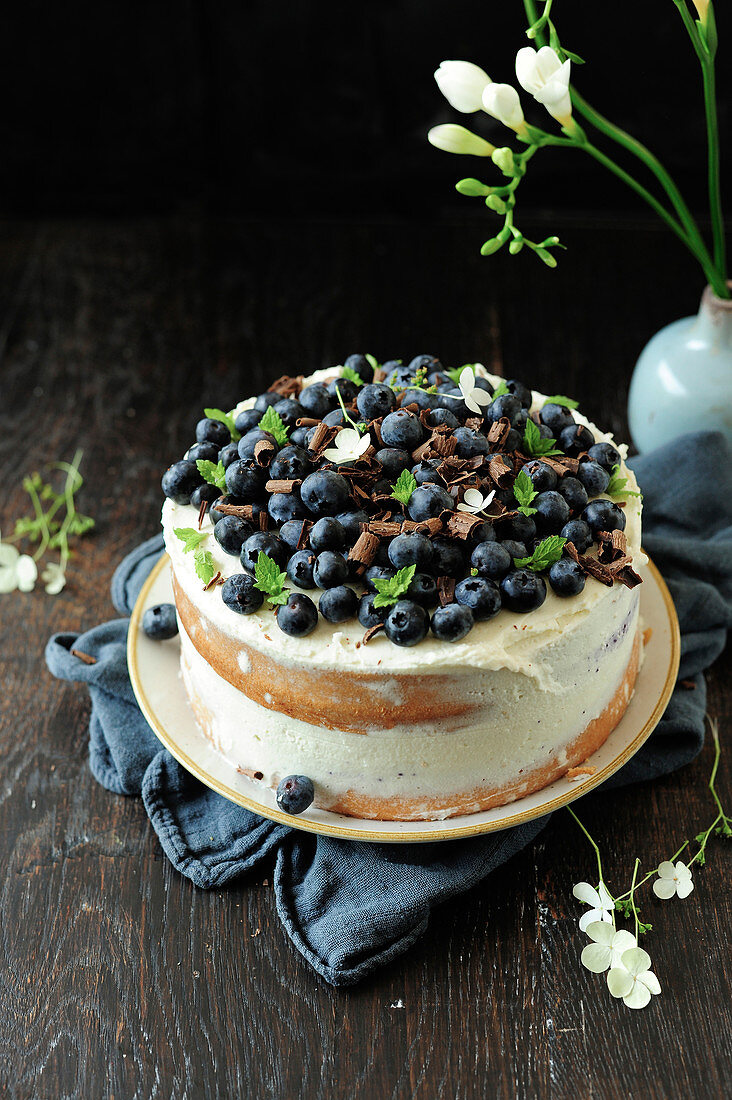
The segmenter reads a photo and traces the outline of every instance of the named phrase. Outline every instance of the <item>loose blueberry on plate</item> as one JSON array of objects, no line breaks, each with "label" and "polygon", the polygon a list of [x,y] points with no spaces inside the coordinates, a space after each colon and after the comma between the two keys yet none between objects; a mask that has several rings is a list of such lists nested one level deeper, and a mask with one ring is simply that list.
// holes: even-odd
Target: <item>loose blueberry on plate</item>
[{"label": "loose blueberry on plate", "polygon": [[204,481],[194,462],[184,459],[175,463],[168,468],[162,477],[161,484],[165,496],[173,500],[176,504],[185,505],[189,503],[191,495],[196,488],[201,485]]},{"label": "loose blueberry on plate", "polygon": [[266,477],[266,473],[261,467],[255,466],[252,462],[239,459],[228,466],[225,473],[225,480],[227,491],[245,503],[251,503],[263,494]]},{"label": "loose blueberry on plate", "polygon": [[497,542],[484,542],[477,545],[472,552],[470,560],[471,568],[477,569],[478,575],[490,580],[500,580],[511,568],[513,563],[511,556],[504,546]]},{"label": "loose blueberry on plate", "polygon": [[361,532],[361,526],[369,522],[370,518],[366,512],[362,510],[355,510],[357,511],[340,513],[335,517],[341,525],[344,531],[345,544],[351,546],[356,542]]},{"label": "loose blueberry on plate", "polygon": [[230,464],[238,459],[238,443],[230,442],[218,452],[217,461],[221,463],[224,467],[226,469]]},{"label": "loose blueberry on plate", "polygon": [[276,450],[277,448],[276,440],[272,434],[259,428],[253,428],[244,435],[238,442],[238,452],[241,459],[246,461],[250,461],[254,458],[254,454],[257,443],[261,441],[266,441],[272,444]]},{"label": "loose blueberry on plate", "polygon": [[220,447],[216,444],[212,442],[203,442],[193,444],[185,454],[185,458],[193,462],[200,460],[217,462],[219,457]]},{"label": "loose blueberry on plate", "polygon": [[235,574],[227,579],[221,589],[221,597],[226,606],[237,613],[246,615],[251,614],[259,609],[264,601],[264,594],[255,587],[255,577],[249,573]]},{"label": "loose blueberry on plate", "polygon": [[316,555],[312,550],[302,549],[294,553],[287,563],[286,571],[290,581],[298,587],[304,589],[313,589],[316,585],[313,574],[316,559]]},{"label": "loose blueberry on plate", "polygon": [[500,545],[504,547],[511,557],[512,559],[516,558],[520,559],[528,556],[527,553],[527,547],[523,542],[512,539],[506,539],[501,541]]},{"label": "loose blueberry on plate", "polygon": [[397,645],[404,647],[410,647],[416,645],[423,640],[429,629],[429,616],[423,607],[412,600],[405,599],[399,601],[389,612],[385,621],[385,632],[390,641]]},{"label": "loose blueberry on plate", "polygon": [[432,575],[425,573],[415,573],[406,594],[407,598],[416,602],[428,609],[435,606],[438,602],[438,593],[436,580]]},{"label": "loose blueberry on plate", "polygon": [[304,448],[288,444],[279,451],[270,464],[269,469],[269,476],[273,479],[302,479],[311,471],[312,465],[310,457]]},{"label": "loose blueberry on plate", "polygon": [[414,522],[420,522],[439,517],[441,513],[447,510],[452,511],[454,504],[453,499],[447,491],[436,484],[425,484],[415,489],[410,497],[407,508],[409,516]]},{"label": "loose blueberry on plate", "polygon": [[328,383],[327,388],[328,393],[333,400],[338,401],[338,394],[344,404],[348,405],[356,399],[360,388],[353,382],[341,377],[339,377]]},{"label": "loose blueberry on plate", "polygon": [[276,801],[281,810],[291,815],[296,815],[305,811],[312,803],[314,799],[314,788],[312,780],[308,777],[301,775],[290,775],[281,780],[278,786],[276,794]]},{"label": "loose blueberry on plate", "polygon": [[298,401],[304,410],[306,416],[321,419],[333,408],[333,400],[326,387],[321,383],[315,383],[303,388],[298,397]]},{"label": "loose blueberry on plate", "polygon": [[474,617],[470,607],[457,603],[453,603],[437,609],[432,616],[431,628],[434,634],[439,640],[453,643],[460,640],[467,635],[474,625]]},{"label": "loose blueberry on plate", "polygon": [[350,492],[348,483],[342,475],[330,470],[319,470],[307,476],[302,484],[300,491],[302,501],[313,514],[318,516],[335,514],[343,510],[349,499]]},{"label": "loose blueberry on plate", "polygon": [[206,417],[202,419],[197,423],[195,435],[196,439],[199,443],[209,442],[217,445],[219,449],[231,441],[231,434],[229,430],[222,421]]},{"label": "loose blueberry on plate", "polygon": [[588,503],[588,495],[585,487],[581,481],[576,478],[566,474],[561,480],[559,484],[558,490],[561,496],[563,496],[573,513],[580,513]]},{"label": "loose blueberry on plate", "polygon": [[406,450],[394,447],[383,447],[377,451],[374,457],[376,462],[382,467],[383,475],[391,481],[396,481],[403,470],[407,469],[411,466],[412,462],[411,454]]},{"label": "loose blueberry on plate", "polygon": [[287,493],[275,493],[270,496],[268,502],[268,512],[275,524],[282,524],[288,521],[304,518],[307,514],[307,510],[304,506],[297,492]]},{"label": "loose blueberry on plate", "polygon": [[389,607],[374,607],[374,601],[377,593],[369,592],[361,598],[358,609],[358,621],[364,628],[368,629],[379,624],[384,622],[389,611]]},{"label": "loose blueberry on plate", "polygon": [[531,504],[537,509],[534,519],[536,524],[537,533],[544,535],[558,533],[570,517],[570,506],[559,492],[549,490],[538,495]]},{"label": "loose blueberry on plate", "polygon": [[209,504],[220,499],[222,495],[221,491],[217,486],[207,483],[197,487],[192,493],[190,499],[190,504],[196,508],[200,508],[201,504],[205,501]]},{"label": "loose blueberry on plate", "polygon": [[498,587],[491,581],[479,576],[474,577],[470,576],[459,582],[455,589],[455,599],[457,603],[470,609],[476,622],[486,621],[494,617],[501,610],[501,599]]},{"label": "loose blueberry on plate", "polygon": [[554,438],[558,438],[561,432],[564,428],[572,426],[575,422],[570,409],[565,406],[552,403],[548,403],[544,405],[539,414],[540,421],[545,426],[549,428]]},{"label": "loose blueberry on plate", "polygon": [[232,515],[224,515],[214,526],[214,536],[224,552],[231,555],[239,555],[244,544],[254,532],[251,524],[244,520]]},{"label": "loose blueberry on plate", "polygon": [[552,564],[549,570],[549,582],[552,589],[558,596],[563,597],[575,596],[583,591],[585,584],[585,576],[580,566],[569,558],[563,558]]},{"label": "loose blueberry on plate", "polygon": [[431,572],[434,560],[434,551],[430,539],[424,535],[416,532],[397,535],[388,546],[388,559],[397,570],[414,564],[418,572]]},{"label": "loose blueberry on plate", "polygon": [[260,412],[260,418],[269,407],[275,405],[282,400],[281,395],[273,391],[267,391],[257,396],[255,402],[254,409]]},{"label": "loose blueberry on plate", "polygon": [[384,444],[388,447],[395,447],[411,452],[419,446],[424,437],[424,430],[418,418],[408,410],[400,408],[385,417],[381,425],[381,436]]},{"label": "loose blueberry on plate", "polygon": [[144,612],[142,620],[142,627],[145,634],[151,639],[156,641],[169,639],[178,634],[178,626],[175,607],[172,603],[164,603],[149,608]]},{"label": "loose blueberry on plate", "polygon": [[349,368],[358,374],[362,382],[367,384],[373,381],[374,370],[366,355],[355,353],[348,356],[344,362],[344,366]]},{"label": "loose blueberry on plate", "polygon": [[525,544],[527,544],[536,537],[537,529],[536,524],[533,518],[520,513],[500,523],[500,531],[504,539],[513,540]]},{"label": "loose blueberry on plate", "polygon": [[573,424],[563,429],[560,434],[558,442],[558,446],[570,457],[577,457],[582,453],[587,451],[594,443],[594,437],[591,431],[583,425]]},{"label": "loose blueberry on plate", "polygon": [[607,499],[598,499],[590,502],[583,511],[582,517],[588,525],[594,536],[600,531],[624,530],[626,525],[626,516],[618,505]]},{"label": "loose blueberry on plate", "polygon": [[453,412],[446,408],[440,407],[431,410],[425,419],[430,428],[434,428],[441,424],[445,425],[449,429],[455,429],[459,426],[460,422]]},{"label": "loose blueberry on plate", "polygon": [[583,554],[592,545],[593,539],[593,535],[587,523],[582,519],[572,519],[561,530],[560,535],[568,541],[573,543],[579,554]]},{"label": "loose blueberry on plate", "polygon": [[590,459],[580,463],[577,476],[579,480],[583,485],[588,495],[593,497],[602,494],[607,489],[610,479],[610,475],[604,466],[595,460]]},{"label": "loose blueberry on plate", "polygon": [[557,489],[558,477],[555,471],[539,459],[532,459],[523,466],[523,470],[531,480],[535,490],[539,493]]},{"label": "loose blueberry on plate", "polygon": [[256,532],[247,539],[242,548],[240,556],[241,563],[244,568],[254,573],[260,551],[274,560],[280,569],[284,569],[287,562],[289,549],[286,543],[276,535],[266,532]]},{"label": "loose blueberry on plate", "polygon": [[318,610],[312,600],[306,595],[302,593],[292,593],[285,604],[276,607],[276,617],[279,628],[289,636],[300,637],[310,634],[318,624]]},{"label": "loose blueberry on plate", "polygon": [[431,459],[422,461],[411,467],[411,472],[419,486],[426,484],[435,484],[446,490],[447,486],[446,483],[435,467],[439,464],[437,460]]},{"label": "loose blueberry on plate", "polygon": [[336,517],[323,517],[315,522],[309,533],[309,545],[317,553],[326,550],[341,550],[346,542],[346,533],[342,524]]},{"label": "loose blueberry on plate", "polygon": [[303,520],[289,520],[282,524],[278,532],[279,536],[292,550],[296,549],[302,533]]},{"label": "loose blueberry on plate", "polygon": [[289,436],[289,440],[292,445],[306,449],[308,442],[308,433],[312,429],[306,426],[302,426],[291,431]]},{"label": "loose blueberry on plate", "polygon": [[528,569],[518,569],[502,579],[500,586],[503,606],[512,611],[525,613],[535,610],[543,604],[546,598],[547,591],[545,581],[536,573]]},{"label": "loose blueberry on plate", "polygon": [[255,408],[249,408],[239,413],[235,420],[235,427],[240,436],[245,435],[249,431],[257,426],[263,414]]},{"label": "loose blueberry on plate", "polygon": [[456,442],[456,453],[459,458],[468,459],[481,455],[487,455],[489,450],[489,445],[485,436],[478,431],[464,426],[456,428],[453,433],[453,437]]},{"label": "loose blueberry on plate", "polygon": [[465,568],[464,552],[458,541],[445,538],[436,538],[432,543],[434,558],[433,568],[437,577],[444,576],[455,578],[461,577]]},{"label": "loose blueberry on plate", "polygon": [[346,415],[340,407],[337,407],[329,412],[323,419],[323,423],[328,426],[335,427],[348,425],[348,421]]},{"label": "loose blueberry on plate", "polygon": [[521,412],[522,406],[519,398],[509,393],[495,398],[487,408],[485,415],[485,419],[487,423],[495,422],[503,417],[507,417],[512,426],[517,421]]},{"label": "loose blueberry on plate", "polygon": [[421,410],[432,409],[436,403],[436,396],[428,393],[425,390],[416,388],[408,388],[402,392],[401,403],[402,407],[411,405],[416,405]]},{"label": "loose blueberry on plate", "polygon": [[340,585],[325,590],[319,600],[319,610],[324,619],[331,623],[342,623],[355,617],[359,607],[359,598],[356,593],[350,586]]},{"label": "loose blueberry on plate", "polygon": [[317,555],[313,573],[313,577],[317,586],[324,589],[332,588],[344,584],[348,578],[348,566],[345,558],[340,552],[327,550]]},{"label": "loose blueberry on plate", "polygon": [[360,388],[357,397],[357,407],[360,415],[367,422],[383,417],[390,413],[396,406],[396,396],[390,387],[381,383],[373,383]]},{"label": "loose blueberry on plate", "polygon": [[600,442],[595,444],[588,449],[589,458],[601,465],[610,474],[614,466],[620,464],[621,460],[621,456],[618,450],[611,444],[607,442]]}]

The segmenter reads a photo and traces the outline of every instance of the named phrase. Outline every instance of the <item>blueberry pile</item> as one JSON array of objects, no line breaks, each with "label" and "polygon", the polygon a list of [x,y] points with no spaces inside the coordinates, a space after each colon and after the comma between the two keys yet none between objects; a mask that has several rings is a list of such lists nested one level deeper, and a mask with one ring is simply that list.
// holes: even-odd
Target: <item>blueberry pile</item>
[{"label": "blueberry pile", "polygon": [[[595,443],[592,434],[575,420],[569,403],[549,402],[531,414],[532,393],[521,381],[507,380],[496,397],[489,381],[476,376],[474,386],[485,393],[477,414],[437,358],[420,354],[407,365],[392,360],[375,369],[372,357],[350,355],[343,378],[304,386],[300,378],[283,377],[232,422],[208,416],[197,423],[195,444],[162,476],[163,493],[178,504],[191,504],[214,521],[213,535],[224,552],[240,559],[242,571],[220,582],[223,601],[234,612],[251,615],[270,597],[259,573],[264,555],[280,583],[272,602],[279,629],[292,636],[308,635],[320,617],[335,625],[357,618],[369,636],[381,628],[395,645],[413,646],[429,633],[449,643],[465,637],[475,623],[490,620],[504,608],[525,614],[542,606],[549,586],[558,597],[572,597],[582,592],[588,574],[610,584],[616,579],[632,585],[622,530],[627,520],[621,505],[604,496],[621,455],[610,443]],[[335,461],[336,437],[342,428],[369,439],[368,449],[349,461]],[[489,502],[473,511],[464,502],[469,489]],[[616,558],[616,572],[597,562],[607,548]],[[306,593],[321,588],[318,606]]]}]

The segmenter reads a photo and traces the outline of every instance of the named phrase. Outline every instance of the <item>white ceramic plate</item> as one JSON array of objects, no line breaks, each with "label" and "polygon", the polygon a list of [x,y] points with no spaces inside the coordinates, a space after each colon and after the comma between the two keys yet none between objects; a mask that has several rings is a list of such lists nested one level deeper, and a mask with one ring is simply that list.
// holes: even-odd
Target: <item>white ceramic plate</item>
[{"label": "white ceramic plate", "polygon": [[652,629],[633,696],[624,717],[601,748],[586,763],[595,770],[574,779],[562,778],[537,792],[495,809],[442,821],[401,822],[365,820],[313,808],[294,818],[278,809],[273,791],[248,779],[216,751],[197,725],[179,675],[179,639],[162,642],[150,641],[141,629],[142,614],[150,605],[174,601],[167,555],[162,556],[142,589],[130,621],[127,651],[132,686],[143,713],[159,740],[188,771],[224,797],[260,815],[303,830],[356,840],[393,843],[442,841],[497,831],[535,819],[588,793],[614,773],[638,751],[660,720],[674,687],[679,667],[680,645],[678,621],[668,589],[652,562],[642,568],[641,613],[645,629]]}]

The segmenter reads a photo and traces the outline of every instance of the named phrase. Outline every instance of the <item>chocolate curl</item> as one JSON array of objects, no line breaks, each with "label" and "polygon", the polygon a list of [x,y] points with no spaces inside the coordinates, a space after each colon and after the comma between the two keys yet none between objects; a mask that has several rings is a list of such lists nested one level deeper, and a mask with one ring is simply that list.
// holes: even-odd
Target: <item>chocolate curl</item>
[{"label": "chocolate curl", "polygon": [[488,468],[489,476],[493,482],[499,489],[506,490],[511,487],[513,476],[513,470],[507,465],[502,457],[495,456],[490,459]]},{"label": "chocolate curl", "polygon": [[511,427],[508,417],[501,417],[499,420],[492,423],[487,435],[487,439],[489,443],[494,444],[499,447],[503,445],[507,437]]},{"label": "chocolate curl", "polygon": [[315,426],[321,422],[319,419],[312,417],[301,417],[297,419],[296,424],[297,427],[311,427]]},{"label": "chocolate curl", "polygon": [[409,519],[405,519],[400,529],[406,533],[418,532],[427,534],[430,537],[434,537],[442,531],[443,527],[441,519],[437,517],[434,517],[424,521],[414,521]]},{"label": "chocolate curl", "polygon": [[337,433],[336,427],[327,425],[321,422],[315,429],[313,436],[308,446],[308,452],[318,457],[329,445],[335,437]]},{"label": "chocolate curl", "polygon": [[475,431],[479,430],[483,426],[483,421],[481,417],[469,417],[465,422],[465,426]]},{"label": "chocolate curl", "polygon": [[71,649],[70,651],[71,655],[82,661],[85,665],[92,665],[97,663],[97,658],[83,651],[76,649]]},{"label": "chocolate curl", "polygon": [[373,521],[368,523],[367,531],[378,537],[390,537],[398,535],[402,529],[402,524],[395,521],[391,522],[387,521]]},{"label": "chocolate curl", "polygon": [[283,375],[270,385],[267,392],[273,392],[278,394],[284,399],[300,392],[303,386],[304,376],[300,375],[295,377]]},{"label": "chocolate curl", "polygon": [[433,439],[432,448],[436,456],[443,457],[448,457],[454,455],[457,448],[457,441],[451,434],[450,436],[439,434]]},{"label": "chocolate curl", "polygon": [[302,479],[269,479],[265,485],[265,490],[271,494],[278,493],[287,494],[291,494],[295,488],[299,488],[302,483]]},{"label": "chocolate curl", "polygon": [[254,518],[253,506],[251,504],[239,505],[233,505],[223,502],[216,501],[216,510],[223,515],[232,515],[238,518],[244,519],[252,522]]},{"label": "chocolate curl", "polygon": [[261,532],[266,532],[269,528],[269,514],[265,511],[260,511],[258,518],[258,525]]},{"label": "chocolate curl", "polygon": [[437,588],[440,605],[443,608],[454,601],[454,594],[456,586],[456,582],[455,578],[444,576],[437,578]]},{"label": "chocolate curl", "polygon": [[200,531],[202,527],[203,520],[208,508],[209,502],[202,500],[199,508],[198,523],[198,530]]},{"label": "chocolate curl", "polygon": [[257,441],[254,450],[254,460],[260,466],[264,467],[269,465],[273,458],[277,449],[274,443],[266,439]]},{"label": "chocolate curl", "polygon": [[301,522],[301,526],[296,545],[296,549],[299,550],[304,549],[307,543],[310,531],[313,525],[313,521],[303,519]]},{"label": "chocolate curl", "polygon": [[220,571],[218,571],[212,578],[204,587],[203,592],[207,591],[220,583],[222,584],[224,583],[222,575]]},{"label": "chocolate curl", "polygon": [[356,542],[349,552],[348,556],[348,560],[357,564],[357,568],[356,572],[360,574],[364,572],[366,568],[372,564],[376,555],[380,542],[379,538],[368,530],[361,532]]},{"label": "chocolate curl", "polygon": [[465,512],[456,512],[450,513],[446,523],[446,528],[448,535],[465,540],[469,537],[473,529],[485,521],[479,517]]},{"label": "chocolate curl", "polygon": [[377,623],[366,630],[362,639],[362,644],[365,645],[378,633],[384,629],[384,623]]}]

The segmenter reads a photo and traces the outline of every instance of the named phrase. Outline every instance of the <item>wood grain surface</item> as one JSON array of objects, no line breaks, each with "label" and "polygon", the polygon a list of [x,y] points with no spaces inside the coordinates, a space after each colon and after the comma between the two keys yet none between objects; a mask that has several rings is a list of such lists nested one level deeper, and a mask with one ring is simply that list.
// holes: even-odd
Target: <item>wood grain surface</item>
[{"label": "wood grain surface", "polygon": [[[183,449],[204,403],[227,407],[275,375],[311,370],[365,349],[385,358],[434,351],[449,365],[479,359],[550,392],[570,392],[592,419],[626,436],[625,399],[631,365],[646,339],[663,323],[697,309],[699,278],[672,240],[641,223],[576,220],[563,234],[571,248],[552,273],[528,257],[479,259],[485,225],[463,223],[246,223],[183,218],[173,221],[4,224],[0,244],[0,527],[7,532],[24,505],[21,475],[84,447],[82,509],[97,517],[96,535],[84,541],[61,596],[15,594],[0,601],[0,1096],[12,1098],[169,1098],[226,1097],[384,1100],[452,1098],[723,1097],[732,1081],[730,849],[715,841],[690,899],[659,902],[648,892],[644,913],[655,925],[647,944],[665,992],[643,1013],[626,1010],[582,967],[572,883],[594,877],[593,855],[566,812],[558,813],[536,843],[463,899],[435,912],[427,934],[407,955],[353,990],[335,991],[312,973],[280,928],[267,871],[221,892],[202,892],[171,870],[137,800],[110,795],[93,781],[86,761],[86,691],[51,679],[41,654],[51,631],[84,629],[114,615],[107,588],[120,556],[158,528],[161,471]],[[628,881],[635,853],[648,869],[713,818],[706,785],[712,753],[708,745],[699,761],[665,780],[583,800],[580,815],[604,847],[610,882]],[[731,665],[727,657],[709,674],[710,704],[726,742],[732,740]],[[728,748],[718,785],[729,794],[732,753]]]}]

